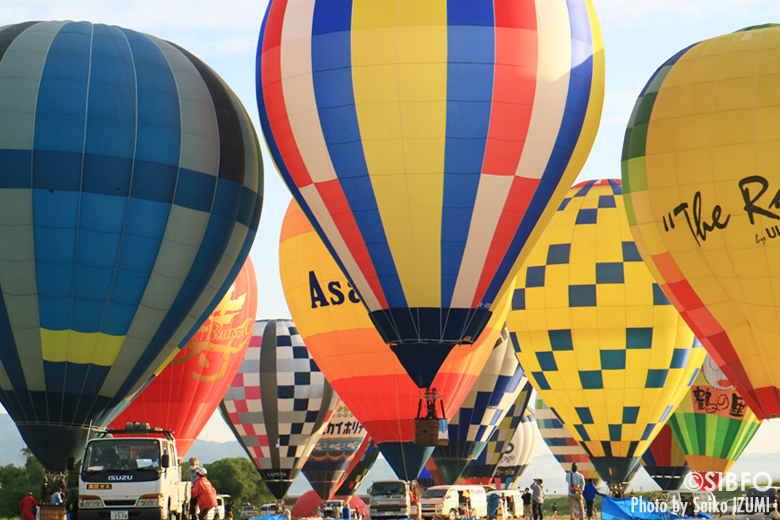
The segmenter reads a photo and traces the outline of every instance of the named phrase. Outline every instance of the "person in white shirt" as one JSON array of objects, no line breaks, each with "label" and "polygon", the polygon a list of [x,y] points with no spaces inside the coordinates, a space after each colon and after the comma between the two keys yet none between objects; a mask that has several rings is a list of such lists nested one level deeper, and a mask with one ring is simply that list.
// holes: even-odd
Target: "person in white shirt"
[{"label": "person in white shirt", "polygon": [[570,512],[570,520],[574,520],[575,514],[579,520],[583,520],[584,507],[582,494],[585,484],[584,476],[578,471],[576,463],[572,463],[571,468],[571,472],[567,472],[566,477],[566,481],[568,485],[568,500]]}]

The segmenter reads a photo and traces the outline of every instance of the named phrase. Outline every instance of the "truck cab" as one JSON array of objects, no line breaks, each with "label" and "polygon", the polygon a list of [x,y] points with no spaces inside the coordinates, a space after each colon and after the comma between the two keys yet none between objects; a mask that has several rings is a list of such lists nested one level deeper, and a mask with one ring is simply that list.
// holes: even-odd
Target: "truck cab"
[{"label": "truck cab", "polygon": [[370,505],[369,510],[371,519],[384,518],[413,518],[416,514],[416,510],[417,506],[412,504],[413,493],[412,488],[413,484],[397,479],[374,481],[368,491],[370,496]]},{"label": "truck cab", "polygon": [[181,482],[176,446],[171,432],[136,424],[121,430],[108,430],[99,433],[99,437],[88,441],[83,458],[79,484],[79,516],[81,520],[186,520],[190,495],[189,481]]}]

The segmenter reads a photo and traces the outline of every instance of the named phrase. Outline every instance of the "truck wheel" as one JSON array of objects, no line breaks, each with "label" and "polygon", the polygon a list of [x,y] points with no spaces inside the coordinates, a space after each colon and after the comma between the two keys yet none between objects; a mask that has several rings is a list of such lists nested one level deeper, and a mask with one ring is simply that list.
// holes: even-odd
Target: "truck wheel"
[{"label": "truck wheel", "polygon": [[457,510],[453,509],[451,509],[448,516],[449,520],[457,520],[458,518],[458,514]]}]

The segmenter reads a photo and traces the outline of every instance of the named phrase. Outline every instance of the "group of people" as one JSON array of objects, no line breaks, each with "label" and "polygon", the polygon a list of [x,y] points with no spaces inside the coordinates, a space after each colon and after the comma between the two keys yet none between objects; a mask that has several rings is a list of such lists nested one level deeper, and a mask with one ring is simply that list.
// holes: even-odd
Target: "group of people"
[{"label": "group of people", "polygon": [[583,520],[583,513],[586,513],[589,520],[593,518],[593,509],[596,495],[602,495],[593,483],[592,479],[587,479],[587,483],[582,473],[579,472],[576,463],[572,463],[571,472],[567,472],[566,479],[568,490],[568,501],[570,513],[570,520],[574,520],[575,516],[580,520]]},{"label": "group of people", "polygon": [[[69,491],[67,487],[63,487],[52,493],[51,502],[52,505],[64,505],[69,520],[78,520],[78,488],[74,488]],[[34,497],[32,491],[21,500],[19,505],[22,512],[23,520],[35,520],[37,511],[40,504]]]}]

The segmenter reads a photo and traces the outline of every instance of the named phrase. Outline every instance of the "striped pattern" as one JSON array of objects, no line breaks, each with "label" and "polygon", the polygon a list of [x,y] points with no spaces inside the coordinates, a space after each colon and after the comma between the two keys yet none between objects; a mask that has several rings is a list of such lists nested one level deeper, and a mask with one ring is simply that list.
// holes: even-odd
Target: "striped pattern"
[{"label": "striped pattern", "polygon": [[251,258],[247,257],[246,262],[233,283],[230,290],[188,343],[183,347],[169,364],[144,388],[109,426],[110,429],[123,429],[128,422],[146,423],[175,432],[177,452],[182,459],[213,415],[241,365],[253,334],[258,298],[257,278]]},{"label": "striped pattern", "polygon": [[649,475],[662,490],[673,490],[680,489],[686,476],[690,471],[683,452],[668,423],[663,425],[656,437],[642,456],[641,463]]},{"label": "striped pattern", "polygon": [[622,190],[619,180],[586,181],[571,189],[519,273],[507,324],[519,360],[535,389],[583,447],[604,480],[623,483],[638,467],[639,459],[690,385],[704,358],[704,350],[657,285],[637,252],[623,208]]},{"label": "striped pattern", "polygon": [[536,226],[550,218],[545,209],[551,199],[556,207],[567,185],[574,180],[592,145],[601,111],[604,71],[601,36],[590,0],[437,0],[423,3],[410,0],[275,0],[270,3],[261,32],[257,57],[257,95],[261,122],[269,148],[286,183],[361,296],[385,342],[451,344],[476,338],[526,242],[534,239]]},{"label": "striped pattern", "polygon": [[256,134],[240,100],[210,68],[188,52],[166,41],[118,27],[79,22],[32,22],[0,27],[0,229],[0,398],[38,459],[50,470],[64,470],[67,456],[79,454],[78,441],[49,442],[53,438],[83,437],[85,425],[104,426],[115,416],[123,399],[136,393],[191,337],[223,297],[244,262],[256,232],[262,201],[262,166]]},{"label": "striped pattern", "polygon": [[700,371],[687,394],[670,418],[668,423],[679,445],[691,471],[706,472],[711,471],[724,473],[729,471],[758,430],[760,423],[755,414],[731,385],[727,384],[723,373],[708,354],[704,364],[708,371]]},{"label": "striped pattern", "polygon": [[[376,442],[399,478],[415,479],[434,448],[414,445],[416,419],[421,393],[392,352],[378,334],[354,290],[295,201],[289,206],[282,225],[279,249],[281,279],[288,307],[311,354],[336,392]],[[452,417],[474,384],[500,334],[509,306],[509,292],[503,296],[501,310],[496,310],[486,328],[475,345],[460,345],[454,348],[436,376],[433,385],[441,395],[446,417]]]},{"label": "striped pattern", "polygon": [[[626,128],[621,167],[625,186],[626,211],[641,253],[661,287],[692,329],[713,354],[729,379],[735,382],[738,391],[761,419],[780,416],[780,359],[775,353],[780,336],[780,316],[774,292],[780,279],[773,268],[780,260],[776,207],[772,200],[778,189],[776,117],[780,96],[772,83],[780,71],[775,55],[780,49],[780,25],[765,24],[700,42],[680,51],[658,68],[642,91]],[[697,234],[693,214],[697,195],[702,224]],[[687,203],[688,216],[677,209]],[[718,215],[718,226],[712,226],[715,210]]]},{"label": "striped pattern", "polygon": [[520,424],[516,430],[509,444],[506,448],[501,458],[491,483],[497,489],[515,489],[518,485],[521,477],[535,455],[541,438],[540,432],[536,422],[536,418],[532,409],[528,408],[524,412]]},{"label": "striped pattern", "polygon": [[544,442],[565,471],[570,471],[571,463],[576,463],[580,472],[588,479],[601,480],[598,473],[588,457],[588,455],[559,419],[542,400],[537,398],[535,402],[535,415],[540,434]]},{"label": "striped pattern", "polygon": [[326,501],[332,499],[353,458],[362,445],[363,440],[366,436],[367,432],[350,411],[343,401],[339,400],[330,416],[324,431],[302,468],[302,472],[314,490],[322,500]]},{"label": "striped pattern", "polygon": [[243,363],[220,405],[222,413],[237,439],[256,466],[272,494],[279,500],[283,498],[324,431],[328,416],[337,402],[337,397],[311,357],[292,320],[264,320],[256,322],[253,336]]},{"label": "striped pattern", "polygon": [[502,333],[476,382],[455,414],[449,420],[449,442],[447,446],[436,447],[432,455],[443,479],[448,484],[454,484],[471,461],[479,456],[511,407],[516,403],[518,396],[528,382],[514,352],[505,326]]}]

